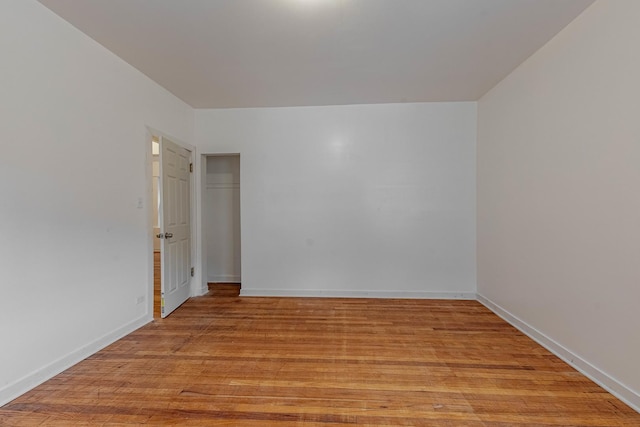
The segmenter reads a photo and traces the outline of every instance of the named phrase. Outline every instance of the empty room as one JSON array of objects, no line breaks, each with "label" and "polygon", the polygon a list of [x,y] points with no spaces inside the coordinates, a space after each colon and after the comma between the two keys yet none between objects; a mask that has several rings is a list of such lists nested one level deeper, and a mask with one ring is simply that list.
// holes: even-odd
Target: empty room
[{"label": "empty room", "polygon": [[0,249],[0,426],[230,425],[235,426],[349,425],[474,426],[640,426],[640,119],[640,0],[0,0],[0,128],[3,141],[0,159],[0,214],[3,242]]}]

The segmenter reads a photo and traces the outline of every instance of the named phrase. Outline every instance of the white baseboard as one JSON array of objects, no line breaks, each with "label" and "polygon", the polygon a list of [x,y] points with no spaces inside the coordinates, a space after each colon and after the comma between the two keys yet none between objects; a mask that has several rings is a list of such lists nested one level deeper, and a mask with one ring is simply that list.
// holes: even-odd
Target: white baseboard
[{"label": "white baseboard", "polygon": [[205,283],[198,286],[197,284],[192,287],[192,291],[190,295],[190,297],[197,297],[202,296],[208,293],[209,292],[208,285]]},{"label": "white baseboard", "polygon": [[519,318],[484,296],[477,293],[477,300],[504,320],[548,350],[568,364],[615,396],[636,411],[640,413],[640,394],[597,367],[585,360],[581,357]]},{"label": "white baseboard", "polygon": [[145,315],[109,333],[90,343],[75,350],[55,361],[43,367],[0,389],[0,407],[8,403],[23,394],[92,355],[100,350],[148,323],[154,319],[146,314]]},{"label": "white baseboard", "polygon": [[209,291],[209,290],[208,286],[204,286],[206,287],[201,287],[198,294],[192,296],[202,296],[208,293]]},{"label": "white baseboard", "polygon": [[240,283],[242,278],[238,275],[208,275],[207,279],[209,283]]},{"label": "white baseboard", "polygon": [[470,300],[475,300],[477,295],[473,292],[441,292],[419,291],[377,291],[373,290],[365,291],[316,290],[275,289],[249,289],[241,288],[240,292],[240,296],[266,297],[314,297],[337,298],[378,298],[401,299],[447,299]]}]

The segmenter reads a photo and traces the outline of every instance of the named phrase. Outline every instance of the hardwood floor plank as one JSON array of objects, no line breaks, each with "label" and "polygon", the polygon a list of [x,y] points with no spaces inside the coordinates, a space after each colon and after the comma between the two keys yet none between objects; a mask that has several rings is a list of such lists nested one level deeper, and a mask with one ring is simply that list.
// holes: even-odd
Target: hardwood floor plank
[{"label": "hardwood floor plank", "polygon": [[133,425],[230,426],[336,426],[359,425],[382,426],[640,426],[640,415],[474,301],[455,301],[310,298],[239,298],[237,285],[225,284],[213,289],[207,296],[191,299],[166,319],[159,319],[99,352],[0,409],[0,426],[129,426]]},{"label": "hardwood floor plank", "polygon": [[154,276],[153,311],[153,315],[154,319],[161,319],[161,251],[154,251],[154,267],[153,272]]}]

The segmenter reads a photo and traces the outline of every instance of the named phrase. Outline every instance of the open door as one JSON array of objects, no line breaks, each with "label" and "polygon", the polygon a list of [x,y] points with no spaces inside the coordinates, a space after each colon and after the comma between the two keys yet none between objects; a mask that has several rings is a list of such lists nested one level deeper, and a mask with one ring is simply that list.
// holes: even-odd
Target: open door
[{"label": "open door", "polygon": [[191,266],[191,233],[190,190],[191,152],[166,138],[160,137],[160,184],[161,188],[160,229],[158,236],[161,240],[161,318],[167,316],[189,298],[190,292]]}]

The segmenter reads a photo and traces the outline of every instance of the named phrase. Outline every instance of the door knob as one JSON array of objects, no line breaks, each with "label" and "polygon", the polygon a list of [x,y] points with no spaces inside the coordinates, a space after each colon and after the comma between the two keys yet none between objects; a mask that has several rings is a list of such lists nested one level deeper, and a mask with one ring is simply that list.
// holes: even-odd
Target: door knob
[{"label": "door knob", "polygon": [[156,235],[157,238],[162,239],[165,237],[163,233],[160,233]]},{"label": "door knob", "polygon": [[168,239],[173,237],[173,233],[166,233],[165,232],[164,236],[167,240]]}]

